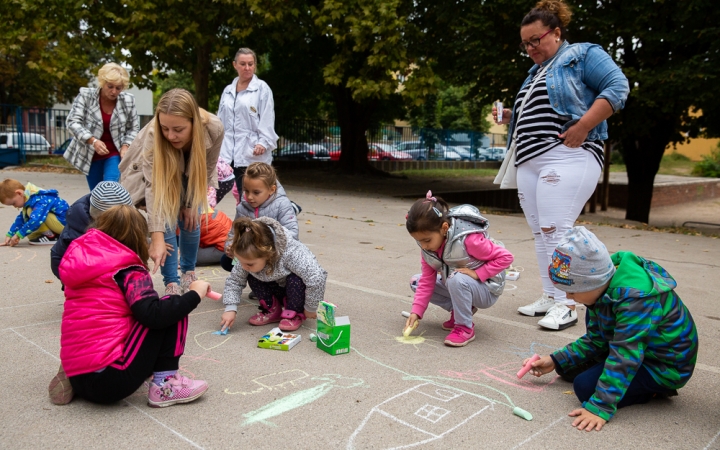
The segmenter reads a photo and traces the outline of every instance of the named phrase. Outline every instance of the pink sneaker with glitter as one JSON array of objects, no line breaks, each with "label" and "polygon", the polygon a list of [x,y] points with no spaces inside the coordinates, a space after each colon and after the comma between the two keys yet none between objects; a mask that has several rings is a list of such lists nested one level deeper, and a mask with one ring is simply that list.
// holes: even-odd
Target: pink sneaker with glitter
[{"label": "pink sneaker with glitter", "polygon": [[272,306],[268,308],[267,304],[264,300],[260,300],[260,311],[254,315],[249,319],[249,324],[256,326],[263,326],[272,323],[276,323],[281,321],[283,310],[282,303],[273,297],[273,301]]},{"label": "pink sneaker with glitter", "polygon": [[200,397],[208,388],[208,384],[204,381],[200,380],[193,380],[178,374],[167,378],[163,384],[159,386],[152,382],[149,383],[150,385],[148,393],[148,405],[152,407],[165,407],[181,403],[188,403],[193,401]]},{"label": "pink sneaker with glitter", "polygon": [[456,325],[451,333],[446,337],[445,342],[444,340],[445,345],[456,347],[461,347],[466,345],[475,339],[474,323],[472,329],[461,325]]},{"label": "pink sneaker with glitter", "polygon": [[[454,329],[455,327],[454,315],[453,311],[451,311],[451,315],[449,320],[445,321],[441,326],[444,330],[450,331]],[[477,312],[478,308],[473,306],[472,309],[472,313],[473,315]]]}]

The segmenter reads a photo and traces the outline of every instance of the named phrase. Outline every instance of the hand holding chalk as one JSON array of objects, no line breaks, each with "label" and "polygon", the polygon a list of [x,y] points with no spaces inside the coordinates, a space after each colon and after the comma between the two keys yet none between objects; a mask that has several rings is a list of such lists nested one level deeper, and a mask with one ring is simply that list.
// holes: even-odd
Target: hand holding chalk
[{"label": "hand holding chalk", "polygon": [[403,332],[403,336],[406,338],[410,336],[412,332],[416,329],[419,323],[419,320],[415,320],[412,325],[406,327]]},{"label": "hand holding chalk", "polygon": [[532,369],[532,363],[540,359],[540,355],[535,354],[530,358],[529,358],[527,362],[520,371],[517,372],[517,376],[520,380],[526,373]]},{"label": "hand holding chalk", "polygon": [[207,297],[213,300],[220,300],[222,296],[222,294],[212,291],[209,287],[207,294],[206,292],[206,297]]}]

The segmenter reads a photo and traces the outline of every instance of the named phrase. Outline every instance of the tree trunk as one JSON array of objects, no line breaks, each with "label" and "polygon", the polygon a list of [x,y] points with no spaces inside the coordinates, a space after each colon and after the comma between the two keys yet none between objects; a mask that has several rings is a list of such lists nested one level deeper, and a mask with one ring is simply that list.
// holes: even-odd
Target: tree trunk
[{"label": "tree trunk", "polygon": [[672,132],[676,129],[673,118],[642,110],[640,111],[627,111],[628,116],[633,114],[637,117],[646,117],[645,129],[641,131],[637,127],[638,133],[634,136],[628,132],[621,140],[623,155],[626,164],[628,179],[628,198],[625,219],[648,223],[651,206],[655,176],[659,169],[660,163],[666,147],[671,141]]},{"label": "tree trunk", "polygon": [[368,148],[366,134],[370,124],[370,115],[374,102],[358,103],[352,97],[350,90],[340,86],[331,88],[336,105],[339,125],[341,129],[341,144],[340,169],[347,173],[359,173],[372,171],[367,158]]},{"label": "tree trunk", "polygon": [[209,103],[209,78],[211,71],[211,45],[209,41],[203,44],[198,46],[196,50],[196,63],[193,72],[193,78],[195,89],[195,98],[199,106],[207,110]]}]

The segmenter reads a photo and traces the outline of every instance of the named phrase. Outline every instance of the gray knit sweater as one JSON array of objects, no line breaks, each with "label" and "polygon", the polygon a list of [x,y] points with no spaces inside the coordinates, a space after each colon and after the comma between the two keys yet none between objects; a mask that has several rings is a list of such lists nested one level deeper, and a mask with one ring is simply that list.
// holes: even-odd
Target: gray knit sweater
[{"label": "gray knit sweater", "polygon": [[286,277],[291,273],[300,277],[306,286],[306,296],[304,309],[311,312],[315,312],[320,301],[324,299],[324,295],[327,273],[319,264],[312,252],[303,244],[288,235],[288,231],[276,220],[266,217],[262,217],[253,220],[271,226],[274,232],[276,249],[281,256],[270,274],[267,267],[256,274],[245,271],[240,264],[236,264],[226,280],[223,295],[223,302],[225,306],[225,311],[237,311],[238,304],[241,303],[241,294],[247,283],[247,277],[252,276],[263,282],[276,281],[279,285],[284,286]]}]

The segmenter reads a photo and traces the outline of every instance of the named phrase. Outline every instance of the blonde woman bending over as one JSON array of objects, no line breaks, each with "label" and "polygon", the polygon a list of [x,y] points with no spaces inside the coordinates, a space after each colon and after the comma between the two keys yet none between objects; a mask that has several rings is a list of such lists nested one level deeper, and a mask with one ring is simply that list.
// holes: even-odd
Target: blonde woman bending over
[{"label": "blonde woman bending over", "polygon": [[[184,89],[172,89],[163,95],[158,103],[153,120],[142,129],[121,162],[121,183],[129,192],[136,207],[146,207],[151,238],[150,257],[154,263],[153,274],[161,267],[167,295],[180,295],[187,292],[189,285],[196,280],[195,269],[200,237],[200,210],[208,210],[207,197],[207,186],[218,187],[216,166],[224,133],[223,125],[216,116],[198,107],[193,95]],[[179,261],[182,274],[178,276],[178,249],[180,253]],[[179,225],[180,230],[179,241],[176,232]]]}]

